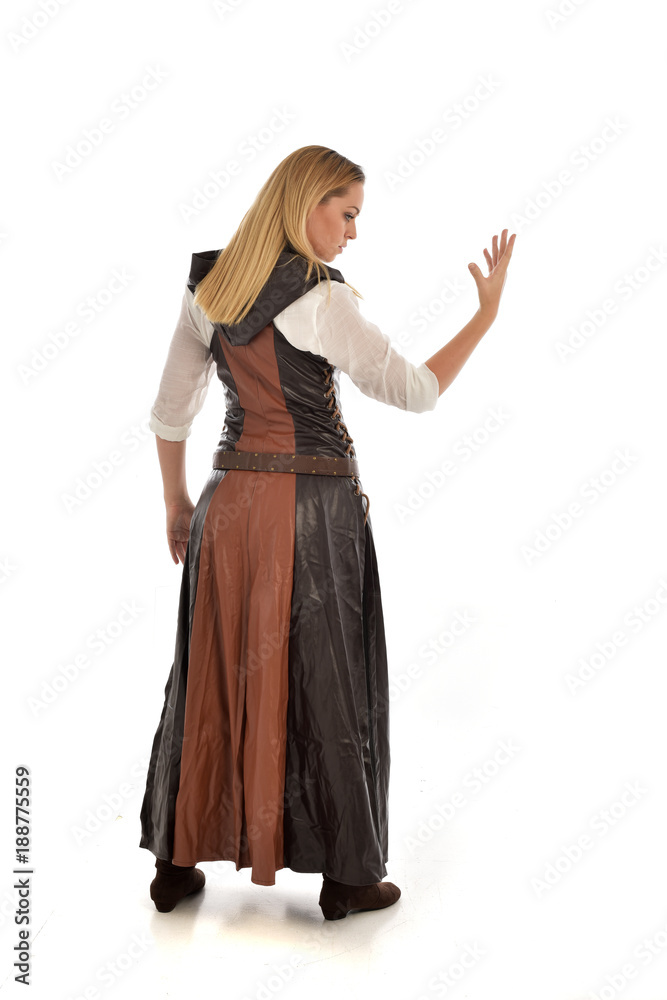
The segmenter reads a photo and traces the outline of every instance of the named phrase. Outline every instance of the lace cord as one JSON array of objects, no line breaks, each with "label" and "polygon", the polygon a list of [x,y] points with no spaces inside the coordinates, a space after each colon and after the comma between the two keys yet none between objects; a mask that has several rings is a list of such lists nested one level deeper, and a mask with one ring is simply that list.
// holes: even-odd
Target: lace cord
[{"label": "lace cord", "polygon": [[[335,384],[333,380],[333,366],[329,365],[325,370],[325,384],[328,384],[328,389],[323,395],[330,400],[327,405],[330,410],[332,419],[342,416],[335,394]],[[346,455],[356,458],[355,451],[353,447],[353,439],[349,434],[344,421],[338,420],[335,425],[340,432],[342,428],[342,440],[348,442],[346,449]],[[361,486],[359,478],[357,475],[350,477],[356,485],[355,495],[360,495],[366,499],[366,508],[364,516],[364,526],[368,517],[370,505],[370,500],[367,494],[361,490]]]}]

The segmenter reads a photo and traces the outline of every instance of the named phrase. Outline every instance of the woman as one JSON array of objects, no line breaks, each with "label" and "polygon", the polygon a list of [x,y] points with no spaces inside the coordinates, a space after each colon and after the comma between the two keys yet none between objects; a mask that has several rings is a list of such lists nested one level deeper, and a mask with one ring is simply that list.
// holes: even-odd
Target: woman
[{"label": "woman", "polygon": [[[357,234],[356,221],[363,204],[365,175],[360,167],[330,148],[313,145],[296,150],[275,168],[225,249],[195,254],[151,419],[164,483],[169,551],[183,566],[174,660],[153,745],[141,813],[141,845],[155,853],[157,873],[149,890],[158,910],[170,911],[182,897],[203,888],[205,879],[197,861],[229,860],[250,871],[253,883],[272,886],[279,869],[324,873],[319,903],[326,919],[342,918],[351,910],[382,908],[396,902],[401,892],[386,876],[389,765],[388,673],[381,596],[367,495],[363,493],[353,446],[339,406],[339,370],[345,371],[363,392],[384,403],[417,412],[432,410],[495,318],[515,237],[494,239],[487,278],[471,263],[481,305],[467,327],[419,367],[392,349],[388,336],[360,315],[356,292],[331,264]],[[222,382],[227,413],[211,471],[196,507],[189,498],[185,477],[185,440],[204,401],[214,369]]]}]

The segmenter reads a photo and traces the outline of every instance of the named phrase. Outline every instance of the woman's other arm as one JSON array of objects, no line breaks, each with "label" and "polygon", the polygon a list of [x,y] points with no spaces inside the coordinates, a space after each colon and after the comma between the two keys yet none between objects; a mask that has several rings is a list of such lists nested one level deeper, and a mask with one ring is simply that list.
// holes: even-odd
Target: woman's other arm
[{"label": "woman's other arm", "polygon": [[174,563],[184,562],[189,536],[191,518],[195,507],[189,496],[186,481],[185,461],[186,449],[186,439],[175,441],[166,440],[156,435],[156,442],[163,483],[163,493],[166,511],[166,528],[168,547]]},{"label": "woman's other arm", "polygon": [[156,434],[156,441],[159,461],[163,483],[163,497],[166,505],[176,505],[191,502],[187,489],[185,465],[186,439],[178,441],[165,440]]},{"label": "woman's other arm", "polygon": [[193,303],[193,293],[186,287],[181,306],[181,313],[171,341],[157,396],[151,411],[149,427],[156,435],[157,450],[163,483],[163,493],[166,509],[166,531],[169,550],[175,564],[185,559],[191,517],[195,508],[188,494],[185,469],[186,439],[189,435],[193,421],[202,408],[215,366],[210,346],[212,327]]}]

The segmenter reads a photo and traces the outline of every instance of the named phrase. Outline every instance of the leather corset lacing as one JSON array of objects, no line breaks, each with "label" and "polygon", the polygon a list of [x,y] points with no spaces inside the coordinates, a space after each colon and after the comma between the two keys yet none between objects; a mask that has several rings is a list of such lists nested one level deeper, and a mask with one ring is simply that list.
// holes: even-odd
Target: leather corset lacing
[{"label": "leather corset lacing", "polygon": [[[324,370],[325,374],[325,383],[328,383],[329,387],[324,397],[329,397],[328,408],[331,409],[335,403],[335,408],[331,414],[332,419],[342,415],[335,397],[335,384],[333,380],[333,373],[334,369],[332,365],[328,365]],[[340,420],[336,422],[336,427],[339,431],[343,427],[343,440],[349,441],[345,452],[352,458],[356,458],[355,450],[352,446],[353,438],[349,436],[346,425]],[[355,495],[360,495],[366,498],[366,509],[364,517],[364,526],[366,523],[370,505],[370,501],[368,497],[360,488],[360,481],[357,474],[351,477],[356,484]]]},{"label": "leather corset lacing", "polygon": [[[213,457],[213,467],[219,469],[238,469],[281,472],[291,472],[299,474],[320,474],[349,476],[356,484],[355,495],[366,497],[366,510],[364,516],[364,526],[367,520],[370,506],[369,497],[361,489],[355,452],[352,446],[353,438],[348,434],[346,424],[339,419],[335,425],[337,430],[342,431],[342,439],[347,441],[346,458],[339,458],[327,456],[311,456],[304,454],[270,453],[262,452],[244,452],[240,450],[215,450]],[[329,399],[328,405],[332,419],[342,415],[335,398],[335,384],[333,380],[334,367],[330,365],[325,370],[324,382],[329,386],[324,396]]]}]

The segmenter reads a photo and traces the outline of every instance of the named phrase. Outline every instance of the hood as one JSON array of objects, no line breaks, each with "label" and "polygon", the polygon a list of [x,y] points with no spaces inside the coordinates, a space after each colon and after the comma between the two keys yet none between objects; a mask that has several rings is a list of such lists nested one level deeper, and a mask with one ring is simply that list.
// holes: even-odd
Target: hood
[{"label": "hood", "polygon": [[[274,268],[248,314],[240,323],[232,324],[212,323],[216,330],[223,332],[231,344],[236,345],[246,344],[290,304],[317,284],[317,274],[313,271],[307,283],[305,278],[308,262],[294,251],[286,249],[281,252]],[[197,283],[209,273],[222,250],[193,253],[188,284],[188,288],[194,293]],[[322,265],[327,269],[331,279],[341,282],[345,280],[340,271],[327,265]]]}]

